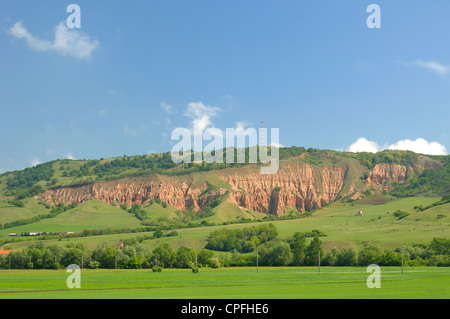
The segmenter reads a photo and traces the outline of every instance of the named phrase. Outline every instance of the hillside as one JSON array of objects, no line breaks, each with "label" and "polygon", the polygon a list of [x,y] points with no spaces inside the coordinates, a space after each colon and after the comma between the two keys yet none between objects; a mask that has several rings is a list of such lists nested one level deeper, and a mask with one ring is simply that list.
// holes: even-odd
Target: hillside
[{"label": "hillside", "polygon": [[[55,231],[110,228],[136,228],[141,226],[188,227],[204,224],[217,224],[278,218],[314,211],[337,201],[344,203],[365,198],[374,201],[381,194],[390,194],[398,197],[423,195],[436,198],[450,192],[450,167],[449,156],[429,156],[401,151],[384,151],[376,154],[362,153],[351,153],[291,147],[280,149],[280,170],[274,175],[260,175],[260,164],[173,164],[169,153],[132,156],[95,160],[56,160],[19,171],[11,172],[0,175],[0,227],[5,230],[1,233],[31,231],[33,224],[56,224],[60,219],[68,227],[50,228]],[[62,218],[72,211],[86,211],[85,221],[81,224]],[[106,218],[109,211],[123,214],[123,218],[113,218],[107,223],[99,223],[94,215],[96,210]],[[67,212],[57,216],[51,210],[57,205],[66,206]],[[139,214],[126,212],[136,204]],[[71,210],[67,205],[79,204]]]}]

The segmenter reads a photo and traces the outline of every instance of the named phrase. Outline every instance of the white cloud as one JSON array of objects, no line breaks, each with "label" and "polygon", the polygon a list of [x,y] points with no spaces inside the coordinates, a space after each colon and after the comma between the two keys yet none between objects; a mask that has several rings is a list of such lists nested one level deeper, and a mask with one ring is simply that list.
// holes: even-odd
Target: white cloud
[{"label": "white cloud", "polygon": [[393,150],[407,150],[412,151],[416,153],[432,155],[447,155],[447,151],[445,146],[437,142],[429,142],[422,138],[419,138],[414,141],[407,139],[399,141],[396,143],[389,146],[388,149]]},{"label": "white cloud", "polygon": [[283,144],[277,143],[273,142],[275,143],[271,143],[270,146],[276,148],[283,148],[284,146]]},{"label": "white cloud", "polygon": [[358,138],[356,142],[351,145],[350,146],[348,150],[353,153],[364,152],[374,153],[378,152],[380,148],[376,142],[370,141],[365,138]]},{"label": "white cloud", "polygon": [[172,109],[174,108],[170,105],[163,102],[161,102],[160,105],[163,110],[168,114],[172,114],[177,113]]},{"label": "white cloud", "polygon": [[31,161],[30,163],[33,167],[37,165],[42,164],[42,163],[38,158],[34,157]]},{"label": "white cloud", "polygon": [[245,130],[245,127],[249,126],[249,123],[245,121],[240,121],[235,123],[236,127],[236,129],[240,129]]},{"label": "white cloud", "polygon": [[408,139],[402,140],[390,145],[385,145],[381,147],[374,141],[370,141],[365,138],[360,138],[348,148],[348,151],[356,153],[359,152],[365,152],[376,153],[383,150],[387,149],[392,150],[405,150],[412,151],[416,153],[431,155],[446,155],[448,154],[445,146],[437,142],[429,142],[422,138],[419,138],[414,141]]},{"label": "white cloud", "polygon": [[430,61],[426,61],[418,60],[416,61],[403,63],[407,65],[411,65],[420,67],[425,68],[434,72],[437,73],[442,76],[450,72],[450,67],[436,62]]},{"label": "white cloud", "polygon": [[194,130],[198,130],[202,132],[209,126],[212,126],[211,118],[217,116],[215,115],[222,110],[218,107],[214,107],[205,105],[201,102],[193,102],[188,104],[184,115],[192,119],[191,125]]},{"label": "white cloud", "polygon": [[9,29],[8,33],[13,36],[20,39],[25,39],[30,48],[39,51],[54,51],[65,56],[70,56],[82,59],[87,59],[91,57],[93,51],[99,46],[99,42],[95,40],[91,40],[89,36],[79,31],[67,28],[67,26],[62,22],[55,27],[55,36],[53,42],[42,40],[29,33],[27,29],[23,26],[22,22],[17,22],[14,26]]},{"label": "white cloud", "polygon": [[75,160],[75,159],[71,152],[70,151],[67,155],[67,159],[71,160]]}]

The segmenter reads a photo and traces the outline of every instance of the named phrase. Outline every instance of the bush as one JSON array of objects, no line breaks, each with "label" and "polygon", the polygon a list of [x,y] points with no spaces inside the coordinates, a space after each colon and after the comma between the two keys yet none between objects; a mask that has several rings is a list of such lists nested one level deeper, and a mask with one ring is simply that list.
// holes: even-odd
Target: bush
[{"label": "bush", "polygon": [[410,215],[409,213],[399,210],[398,210],[393,213],[393,214],[398,220],[402,219]]},{"label": "bush", "polygon": [[214,257],[212,258],[211,259],[211,268],[216,268],[214,269],[220,268],[221,265],[220,260],[218,257]]},{"label": "bush", "polygon": [[100,263],[97,261],[93,260],[89,262],[88,267],[92,269],[96,269],[100,268]]},{"label": "bush", "polygon": [[163,268],[160,266],[154,266],[152,269],[153,272],[162,272]]},{"label": "bush", "polygon": [[199,273],[200,269],[199,271],[199,267],[195,266],[192,267],[192,272],[195,273]]}]

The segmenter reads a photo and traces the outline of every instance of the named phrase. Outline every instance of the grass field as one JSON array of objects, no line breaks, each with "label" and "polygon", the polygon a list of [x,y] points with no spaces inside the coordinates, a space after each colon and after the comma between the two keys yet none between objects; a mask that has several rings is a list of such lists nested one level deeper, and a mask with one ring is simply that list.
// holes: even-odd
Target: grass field
[{"label": "grass field", "polygon": [[67,211],[53,218],[48,219],[44,219],[38,222],[21,226],[0,230],[0,236],[6,236],[12,232],[16,233],[31,232],[79,232],[85,229],[104,229],[109,228],[113,229],[122,228],[135,228],[141,226],[140,221],[131,214],[119,208],[115,207],[97,199],[92,199],[87,202],[80,204],[75,208]]},{"label": "grass field", "polygon": [[200,273],[194,274],[190,270],[166,269],[161,273],[154,273],[149,269],[133,270],[81,270],[81,288],[67,289],[66,280],[70,274],[62,270],[0,270],[0,299],[18,298],[22,299],[41,298],[59,299],[74,298],[129,298],[200,299],[342,299],[395,299],[399,298],[412,299],[437,299],[450,297],[450,269],[433,267],[407,267],[402,277],[401,267],[381,267],[381,288],[368,289],[366,282],[369,275],[364,267],[322,267],[319,275],[315,267],[260,267],[257,273],[255,268],[246,267],[242,268],[201,269]]}]

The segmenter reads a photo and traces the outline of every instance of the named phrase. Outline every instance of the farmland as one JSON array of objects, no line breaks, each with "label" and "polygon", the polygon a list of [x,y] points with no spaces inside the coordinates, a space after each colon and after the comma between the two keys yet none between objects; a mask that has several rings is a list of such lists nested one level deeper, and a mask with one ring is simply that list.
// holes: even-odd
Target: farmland
[{"label": "farmland", "polygon": [[148,269],[134,270],[81,270],[81,288],[68,289],[65,282],[69,274],[64,270],[0,270],[0,299],[13,298],[55,298],[59,299],[72,298],[139,298],[202,299],[206,298],[223,299],[315,299],[319,298],[346,299],[388,299],[393,298],[430,299],[450,298],[450,269],[443,267],[407,267],[402,277],[400,267],[381,267],[381,289],[369,289],[366,284],[368,274],[365,267],[322,267],[319,275],[316,267],[260,267],[258,273],[254,267],[240,267],[219,269],[203,268],[197,274],[185,269],[166,269],[160,273],[155,273]]}]

